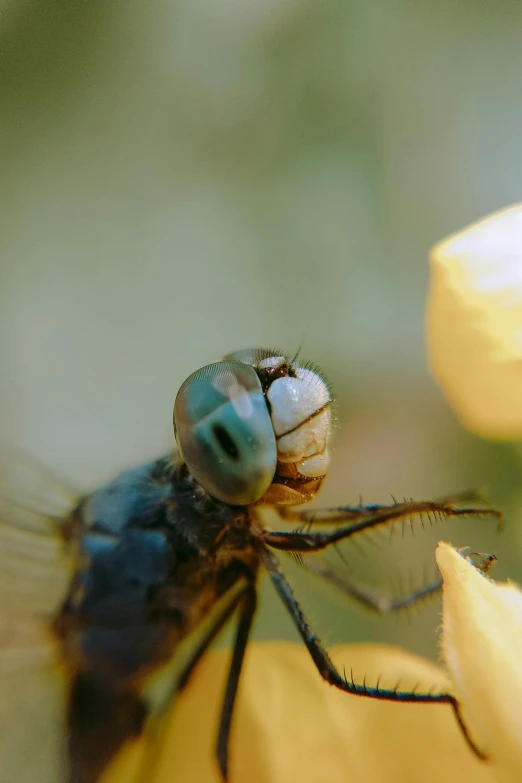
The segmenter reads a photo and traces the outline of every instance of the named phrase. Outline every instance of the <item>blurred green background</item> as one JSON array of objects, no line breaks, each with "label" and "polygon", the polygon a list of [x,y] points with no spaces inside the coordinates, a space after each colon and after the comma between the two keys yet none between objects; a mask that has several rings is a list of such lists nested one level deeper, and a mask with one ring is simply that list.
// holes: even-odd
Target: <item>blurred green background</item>
[{"label": "blurred green background", "polygon": [[[339,413],[332,472],[321,495],[320,504],[388,502],[390,495],[427,498],[471,487],[484,487],[507,514],[504,536],[484,544],[484,523],[470,545],[475,549],[493,548],[502,559],[494,574],[522,579],[522,544],[517,515],[521,469],[513,446],[485,443],[462,431],[427,370],[424,343],[424,310],[429,271],[426,254],[433,243],[482,215],[522,198],[522,167],[520,82],[522,71],[522,6],[517,2],[414,2],[302,0],[151,0],[147,2],[21,0],[0,3],[0,427],[0,433],[85,489],[123,467],[163,452],[172,444],[171,413],[176,390],[188,373],[238,347],[275,345],[318,362],[334,386]],[[304,579],[289,565],[305,604],[327,641],[387,640],[433,654],[438,607],[434,605],[411,618],[377,620]],[[266,590],[256,636],[297,638],[270,590]],[[409,572],[411,557],[393,552],[393,565]],[[369,574],[379,570],[370,552],[362,566]]]}]

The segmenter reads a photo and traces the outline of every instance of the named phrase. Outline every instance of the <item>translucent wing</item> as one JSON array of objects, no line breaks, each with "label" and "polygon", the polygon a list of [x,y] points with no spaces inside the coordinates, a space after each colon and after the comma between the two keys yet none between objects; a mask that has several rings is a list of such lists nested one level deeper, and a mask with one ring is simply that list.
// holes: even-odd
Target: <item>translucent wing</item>
[{"label": "translucent wing", "polygon": [[[492,549],[485,543],[488,533],[494,530],[501,518],[498,512],[477,502],[477,497],[463,496],[425,502],[405,501],[387,506],[363,506],[332,509],[261,508],[256,512],[265,526],[294,525],[294,531],[267,531],[264,541],[272,547],[292,552],[299,564],[368,608],[381,613],[406,608],[440,590],[441,582],[434,556],[436,545],[441,538],[450,539],[456,546],[466,546],[480,538],[482,550]],[[478,535],[477,518],[491,519],[494,523],[488,532],[484,526]]]},{"label": "translucent wing", "polygon": [[46,473],[33,461],[11,450],[0,447],[0,778],[3,783],[60,783],[63,779],[65,695],[65,677],[59,663],[58,651],[50,630],[50,623],[62,600],[70,579],[72,564],[59,530],[60,523],[77,501],[77,494],[54,477]]},{"label": "translucent wing", "polygon": [[[164,773],[165,760],[171,758],[173,749],[164,747],[171,718],[170,711],[175,699],[188,683],[195,671],[198,664],[221,631],[231,622],[244,597],[247,585],[244,580],[240,580],[221,597],[191,634],[178,645],[172,658],[163,668],[155,671],[143,684],[142,695],[148,707],[148,716],[142,733],[136,741],[128,743],[120,750],[102,776],[100,783],[119,783],[124,780],[130,783],[148,783],[171,776]],[[228,716],[230,704],[224,711]],[[212,753],[209,748],[202,752]]]}]

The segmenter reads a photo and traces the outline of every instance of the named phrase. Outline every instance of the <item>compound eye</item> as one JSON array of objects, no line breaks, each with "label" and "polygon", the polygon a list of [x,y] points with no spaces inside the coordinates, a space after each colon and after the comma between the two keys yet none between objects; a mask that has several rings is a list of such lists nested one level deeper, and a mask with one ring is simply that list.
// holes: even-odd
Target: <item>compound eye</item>
[{"label": "compound eye", "polygon": [[265,493],[274,478],[277,462],[276,438],[259,378],[252,367],[237,361],[224,361],[209,365],[192,374],[181,386],[174,403],[174,429],[180,453],[190,472],[202,487],[212,496],[231,505],[244,505],[255,502]]}]

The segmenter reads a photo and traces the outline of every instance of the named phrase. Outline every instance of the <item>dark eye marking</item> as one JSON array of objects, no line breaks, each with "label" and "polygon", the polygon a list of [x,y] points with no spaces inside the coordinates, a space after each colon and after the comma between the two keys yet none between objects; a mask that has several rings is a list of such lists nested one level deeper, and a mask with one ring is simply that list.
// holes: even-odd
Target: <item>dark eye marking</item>
[{"label": "dark eye marking", "polygon": [[234,461],[239,460],[240,454],[237,446],[224,426],[217,424],[213,426],[213,433],[217,440],[222,450]]}]

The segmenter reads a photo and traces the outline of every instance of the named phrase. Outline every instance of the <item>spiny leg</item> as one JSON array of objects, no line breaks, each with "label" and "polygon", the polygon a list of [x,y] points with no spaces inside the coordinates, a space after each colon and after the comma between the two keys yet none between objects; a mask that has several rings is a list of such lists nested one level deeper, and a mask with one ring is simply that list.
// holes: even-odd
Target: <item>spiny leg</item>
[{"label": "spiny leg", "polygon": [[348,679],[340,674],[327,652],[309,626],[288,582],[281,570],[278,561],[271,552],[265,550],[263,561],[270,575],[272,581],[279,595],[291,616],[297,629],[301,636],[321,677],[331,685],[350,694],[382,700],[406,703],[446,703],[452,706],[459,725],[470,747],[477,756],[484,758],[483,754],[474,744],[461,717],[459,705],[455,697],[448,693],[441,693],[433,694],[428,692],[402,691],[397,688],[393,689],[381,688],[377,682],[376,686],[367,686],[365,682],[361,684],[354,682],[353,677]]},{"label": "spiny leg", "polygon": [[[361,583],[340,575],[334,570],[325,565],[308,557],[301,565],[321,578],[327,581],[346,595],[354,599],[367,608],[380,614],[388,614],[408,608],[425,599],[433,596],[441,592],[443,583],[440,578],[430,583],[421,586],[403,596],[393,598],[385,594],[371,590]],[[480,553],[471,553],[467,556],[478,558],[475,567],[483,573],[487,574],[497,559],[495,555]]]},{"label": "spiny leg", "polygon": [[[339,525],[333,530],[325,532],[315,531],[305,532],[301,530],[288,532],[265,530],[260,537],[270,547],[284,551],[301,552],[316,552],[364,531],[385,526],[394,521],[411,517],[415,514],[426,517],[429,522],[456,517],[474,516],[479,517],[487,516],[494,517],[500,525],[501,513],[493,509],[475,508],[459,508],[435,502],[419,502],[413,501],[389,506],[376,506],[315,510],[299,510],[294,508],[278,509],[278,515],[282,520],[299,522],[302,526],[325,525]],[[262,522],[262,507],[258,513]],[[349,520],[349,525],[341,526]]]},{"label": "spiny leg", "polygon": [[[300,566],[314,573],[369,609],[381,613],[390,613],[409,607],[422,600],[440,592],[442,587],[442,579],[435,579],[429,583],[423,583],[403,596],[393,597],[370,589],[360,580],[356,580],[326,561],[321,562],[321,552],[330,549],[345,540],[357,541],[357,533],[364,534],[373,529],[392,525],[398,521],[408,521],[412,530],[415,515],[423,528],[454,517],[471,516],[492,516],[500,525],[501,515],[498,511],[488,508],[455,508],[454,503],[480,499],[477,493],[467,492],[457,496],[442,498],[435,501],[407,501],[386,506],[378,505],[324,509],[298,509],[294,507],[282,507],[263,511],[262,506],[258,511],[259,520],[273,523],[274,514],[281,520],[300,523],[300,527],[292,532],[265,530],[260,537],[273,548],[291,552]],[[314,525],[336,526],[332,532],[312,530]]]},{"label": "spiny leg", "polygon": [[442,580],[438,579],[403,596],[394,598],[379,592],[371,590],[359,582],[341,576],[333,570],[320,563],[308,559],[303,563],[303,567],[325,580],[345,594],[357,601],[368,609],[379,614],[386,614],[400,611],[440,592],[442,588]]},{"label": "spiny leg", "polygon": [[246,648],[256,608],[257,599],[255,587],[245,590],[233,651],[221,712],[216,748],[218,762],[223,779],[227,781],[228,771],[229,738],[234,705]]},{"label": "spiny leg", "polygon": [[447,694],[421,694],[404,691],[385,689],[378,687],[373,688],[346,680],[338,671],[323,646],[309,626],[298,602],[276,559],[272,554],[267,552],[264,558],[264,562],[270,574],[271,579],[279,595],[290,614],[320,674],[327,682],[344,691],[357,695],[363,695],[387,700],[412,702],[437,701],[449,702],[452,698]]}]

